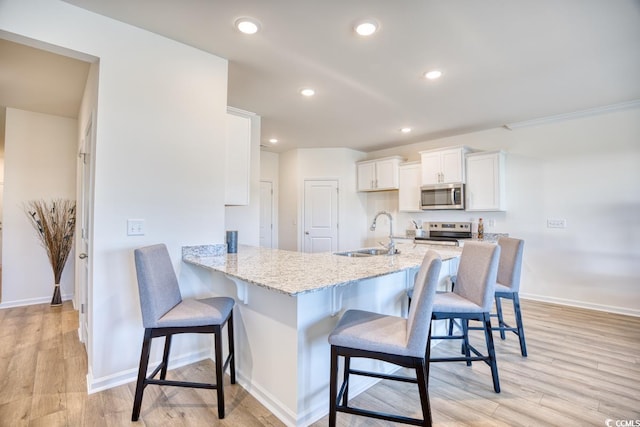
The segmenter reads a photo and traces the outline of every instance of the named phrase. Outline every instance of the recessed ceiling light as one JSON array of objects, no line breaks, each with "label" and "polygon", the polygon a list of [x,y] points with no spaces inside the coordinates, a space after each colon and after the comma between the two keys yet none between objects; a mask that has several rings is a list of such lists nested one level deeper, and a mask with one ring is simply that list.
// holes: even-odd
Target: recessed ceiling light
[{"label": "recessed ceiling light", "polygon": [[400,132],[407,134],[405,133],[410,133],[412,130],[412,128],[408,127],[404,127],[400,129]]},{"label": "recessed ceiling light", "polygon": [[369,36],[375,33],[378,28],[378,23],[373,20],[366,20],[358,23],[354,28],[357,34],[364,36]]},{"label": "recessed ceiling light", "polygon": [[430,80],[434,80],[439,78],[443,75],[442,71],[438,70],[430,70],[432,71],[425,72],[424,77]]},{"label": "recessed ceiling light", "polygon": [[260,28],[259,23],[255,20],[251,18],[244,17],[236,20],[235,23],[236,28],[241,32],[245,34],[254,34],[258,32]]},{"label": "recessed ceiling light", "polygon": [[269,142],[273,144],[274,144],[278,143],[278,139],[274,138],[270,138],[272,139],[269,139]]},{"label": "recessed ceiling light", "polygon": [[300,94],[306,97],[310,97],[314,95],[315,95],[315,90],[310,88],[304,88],[300,90]]}]

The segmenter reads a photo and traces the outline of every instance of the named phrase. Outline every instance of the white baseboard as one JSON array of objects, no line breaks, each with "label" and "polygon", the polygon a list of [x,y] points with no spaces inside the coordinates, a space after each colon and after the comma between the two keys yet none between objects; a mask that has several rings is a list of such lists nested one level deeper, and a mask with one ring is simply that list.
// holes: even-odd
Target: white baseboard
[{"label": "white baseboard", "polygon": [[[48,303],[50,303],[52,298],[51,295],[47,297],[42,297],[26,299],[4,302],[0,303],[0,309],[19,307],[26,306]],[[73,295],[62,295],[62,302],[72,300]]]},{"label": "white baseboard", "polygon": [[[308,408],[305,412],[297,415],[283,404],[280,400],[276,398],[258,384],[253,383],[247,378],[237,371],[236,376],[238,384],[242,386],[248,393],[256,399],[288,427],[305,426],[310,425],[327,415],[329,410],[328,405],[328,398],[326,403],[319,404],[312,408]],[[350,381],[349,390],[349,399],[354,398],[382,380],[368,377],[355,377]],[[389,375],[394,373],[403,368],[388,364],[379,363],[387,368],[379,370],[383,373]],[[342,374],[339,374],[338,381],[342,381]]]},{"label": "white baseboard", "polygon": [[278,399],[259,385],[251,382],[251,380],[245,376],[238,370],[236,370],[236,377],[237,383],[241,386],[252,396],[257,400],[287,426],[296,426],[296,415]]},{"label": "white baseboard", "polygon": [[591,303],[575,300],[560,298],[524,293],[520,292],[519,295],[521,299],[525,299],[551,303],[573,307],[588,309],[629,316],[640,317],[640,310],[636,309],[599,304]]},{"label": "white baseboard", "polygon": [[[136,381],[137,377],[138,369],[134,368],[97,378],[94,377],[90,366],[87,375],[87,388],[88,394],[91,394],[132,382]],[[169,369],[173,369],[203,360],[211,358],[211,353],[208,349],[199,352],[186,354],[181,356],[172,356],[169,365]],[[150,374],[160,362],[160,360],[155,361],[149,361],[149,369],[147,374]]]}]

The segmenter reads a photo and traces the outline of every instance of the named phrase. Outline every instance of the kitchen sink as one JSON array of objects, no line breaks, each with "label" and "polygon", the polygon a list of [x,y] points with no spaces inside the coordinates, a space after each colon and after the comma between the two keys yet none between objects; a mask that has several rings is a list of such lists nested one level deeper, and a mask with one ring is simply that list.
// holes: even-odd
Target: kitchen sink
[{"label": "kitchen sink", "polygon": [[[385,255],[389,254],[389,250],[385,248],[370,248],[368,249],[363,249],[352,251],[340,252],[335,254],[340,256],[357,257],[367,257],[381,255]],[[396,254],[400,253],[397,250],[395,253]]]},{"label": "kitchen sink", "polygon": [[369,253],[364,253],[356,251],[346,251],[348,252],[343,252],[335,253],[335,255],[353,257],[369,257],[374,255]]}]

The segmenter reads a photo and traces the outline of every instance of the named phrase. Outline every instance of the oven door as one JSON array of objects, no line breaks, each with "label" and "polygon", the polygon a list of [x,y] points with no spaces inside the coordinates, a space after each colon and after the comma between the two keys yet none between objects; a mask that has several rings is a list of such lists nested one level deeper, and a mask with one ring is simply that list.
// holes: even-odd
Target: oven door
[{"label": "oven door", "polygon": [[421,206],[422,210],[460,210],[464,209],[464,184],[457,183],[455,184],[448,184],[424,186],[421,189]]}]

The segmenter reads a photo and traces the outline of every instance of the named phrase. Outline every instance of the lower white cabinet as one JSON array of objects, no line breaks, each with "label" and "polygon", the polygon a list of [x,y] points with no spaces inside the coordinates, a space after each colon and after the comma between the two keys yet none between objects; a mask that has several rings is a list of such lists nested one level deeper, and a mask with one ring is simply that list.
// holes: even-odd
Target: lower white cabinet
[{"label": "lower white cabinet", "polygon": [[399,211],[405,211],[412,212],[421,211],[420,200],[421,174],[422,168],[420,162],[412,162],[399,165],[399,180],[398,203]]},{"label": "lower white cabinet", "polygon": [[505,183],[505,153],[501,151],[494,151],[488,152],[471,153],[466,155],[466,173],[467,177],[466,190],[466,211],[506,211]]}]

